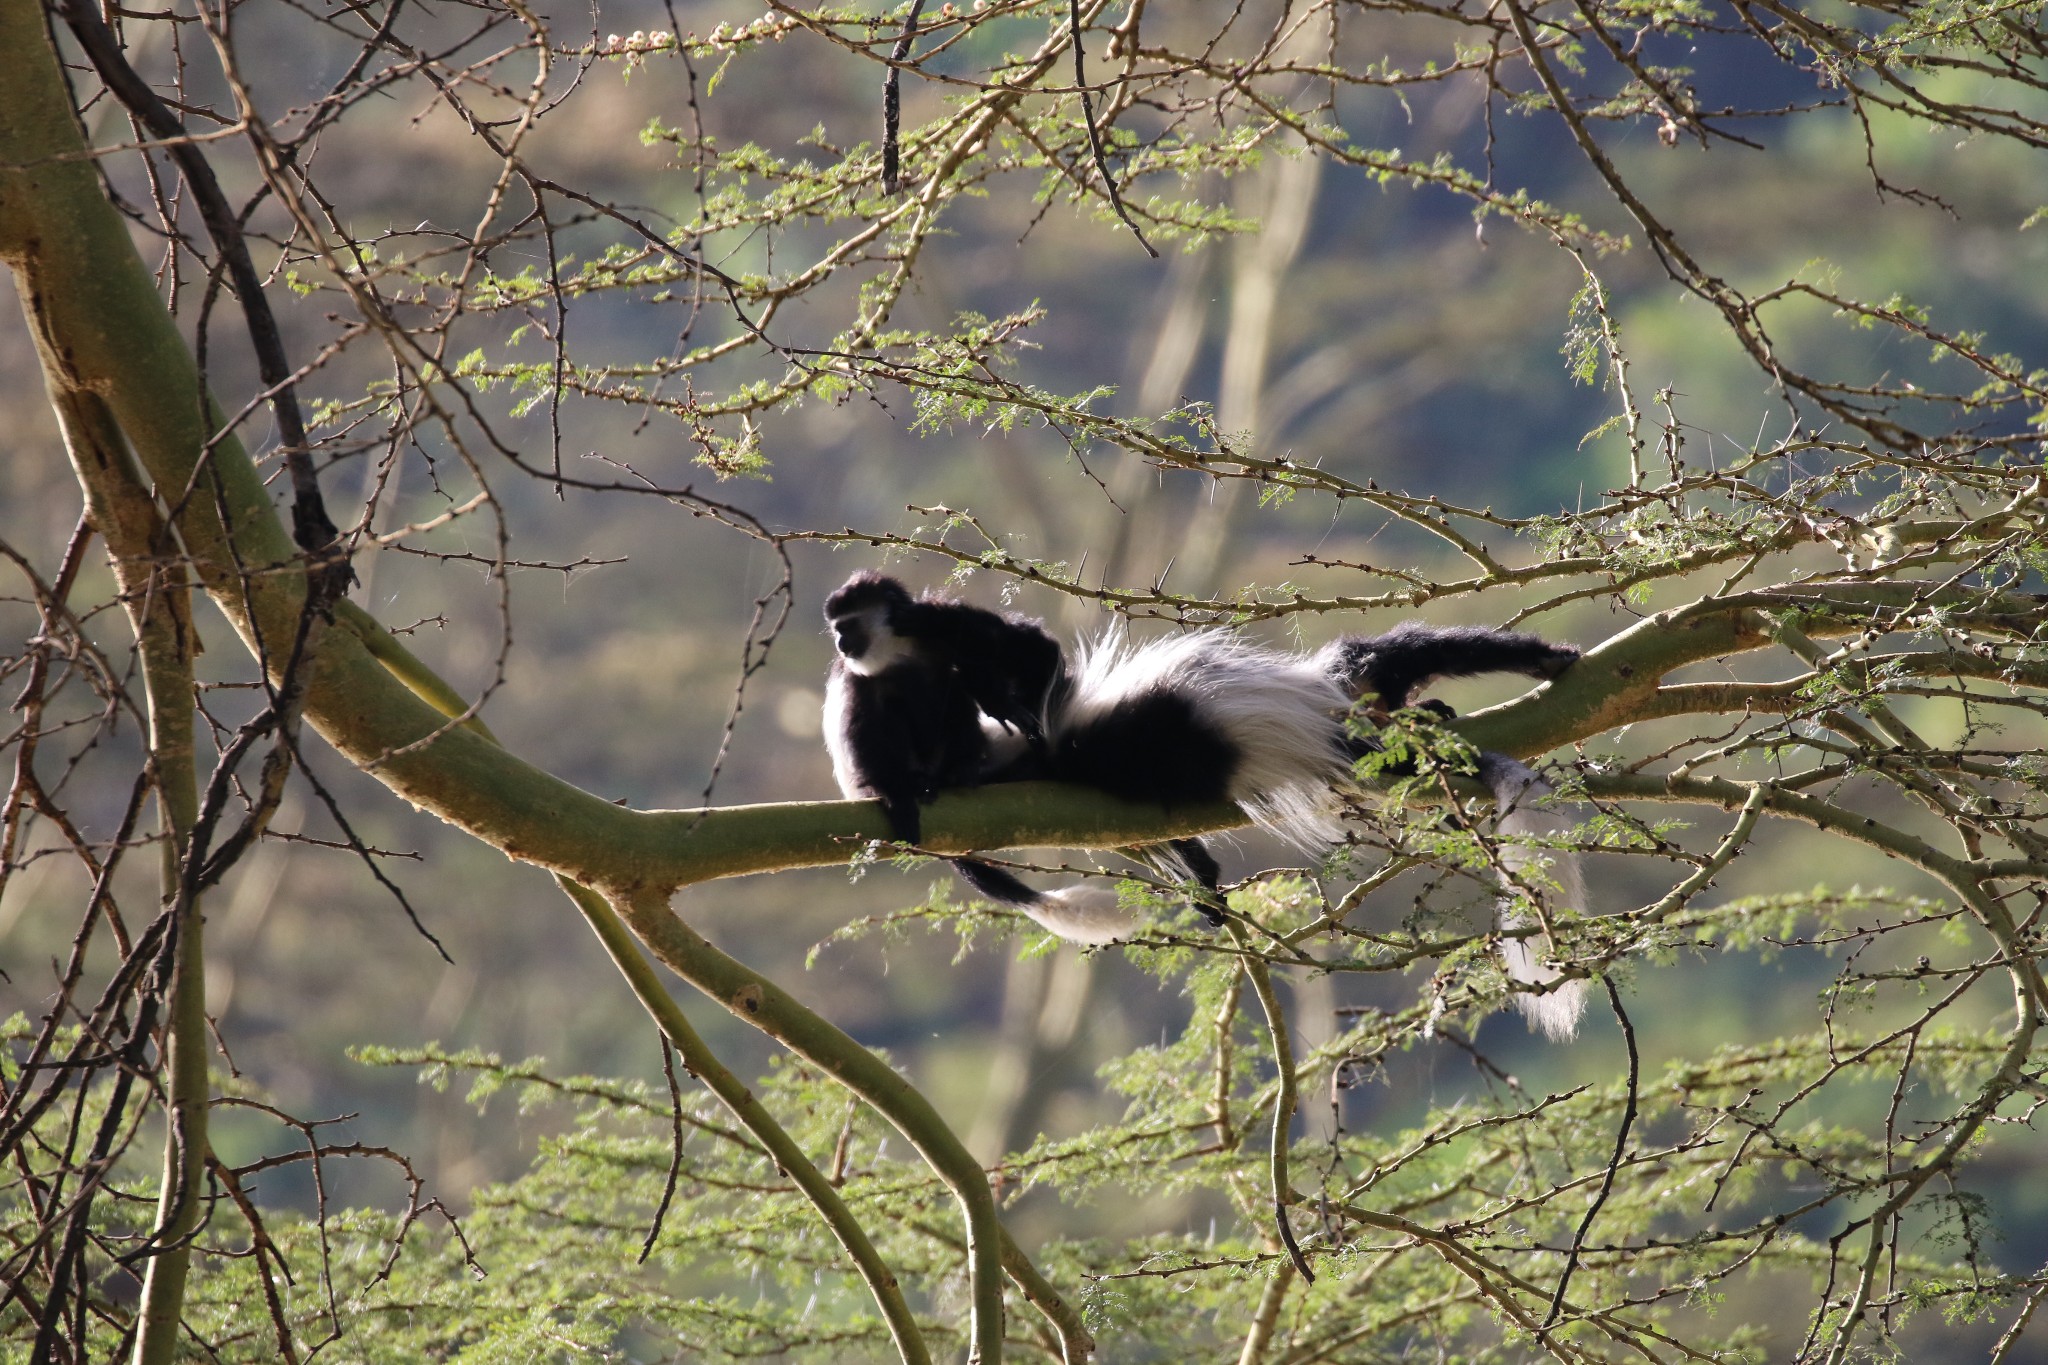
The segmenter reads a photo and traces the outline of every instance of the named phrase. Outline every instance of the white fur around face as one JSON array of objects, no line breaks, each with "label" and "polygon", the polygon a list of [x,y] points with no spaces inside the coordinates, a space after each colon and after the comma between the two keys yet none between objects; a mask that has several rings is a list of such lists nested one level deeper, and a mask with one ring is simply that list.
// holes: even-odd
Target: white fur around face
[{"label": "white fur around face", "polygon": [[859,659],[840,656],[847,669],[860,676],[873,676],[908,658],[912,652],[911,643],[895,632],[889,623],[887,609],[880,606],[867,608],[848,617],[835,618],[832,624],[836,627],[839,621],[850,619],[863,623],[868,639],[868,649]]},{"label": "white fur around face", "polygon": [[1226,631],[1198,631],[1132,645],[1121,632],[1108,632],[1081,651],[1074,694],[1062,726],[1094,719],[1123,700],[1166,690],[1187,698],[1200,718],[1227,738],[1242,754],[1228,795],[1258,824],[1305,849],[1324,849],[1342,836],[1332,794],[1349,776],[1342,719],[1349,701],[1316,659],[1262,648]]}]

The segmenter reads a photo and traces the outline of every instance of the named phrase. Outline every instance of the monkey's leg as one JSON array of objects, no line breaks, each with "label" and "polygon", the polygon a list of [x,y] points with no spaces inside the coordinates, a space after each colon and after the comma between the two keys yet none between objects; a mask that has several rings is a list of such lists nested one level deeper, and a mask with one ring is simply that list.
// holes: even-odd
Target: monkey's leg
[{"label": "monkey's leg", "polygon": [[1193,904],[1213,926],[1221,927],[1225,922],[1224,899],[1220,890],[1220,866],[1201,838],[1184,838],[1171,841],[1168,847],[1202,889],[1203,894],[1193,898]]}]

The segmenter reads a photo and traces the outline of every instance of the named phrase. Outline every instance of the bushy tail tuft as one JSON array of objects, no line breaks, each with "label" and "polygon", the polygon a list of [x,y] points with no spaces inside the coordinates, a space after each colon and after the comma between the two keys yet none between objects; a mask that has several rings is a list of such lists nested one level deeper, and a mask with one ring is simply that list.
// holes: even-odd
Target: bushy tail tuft
[{"label": "bushy tail tuft", "polygon": [[[1492,791],[1498,812],[1497,831],[1502,838],[1500,860],[1512,879],[1558,908],[1584,912],[1587,897],[1579,858],[1571,852],[1540,847],[1532,841],[1567,834],[1576,823],[1570,812],[1544,802],[1554,789],[1540,774],[1515,759],[1496,753],[1481,753],[1477,775]],[[1515,1003],[1531,1028],[1558,1042],[1573,1038],[1586,1004],[1587,982],[1582,978],[1567,979],[1542,957],[1548,940],[1542,935],[1505,937],[1500,953],[1510,981],[1548,989],[1516,992]],[[1525,902],[1514,889],[1504,889],[1496,905],[1500,929],[1519,929],[1534,922]]]},{"label": "bushy tail tuft", "polygon": [[1262,648],[1227,630],[1202,630],[1135,643],[1120,631],[1110,631],[1082,649],[1071,693],[1047,726],[1052,752],[1052,777],[1088,785],[1128,799],[1173,806],[1228,799],[1268,831],[1305,850],[1324,850],[1344,834],[1332,790],[1350,776],[1350,761],[1342,718],[1349,702],[1321,658]]},{"label": "bushy tail tuft", "polygon": [[1040,894],[1034,902],[1022,904],[1018,908],[1048,930],[1068,941],[1095,946],[1112,944],[1128,938],[1138,927],[1140,914],[1122,903],[1114,887],[1091,882],[1079,884]]},{"label": "bushy tail tuft", "polygon": [[1090,946],[1108,945],[1129,937],[1141,921],[1139,912],[1121,903],[1115,888],[1090,881],[1044,893],[1029,886],[1005,870],[967,857],[950,860],[957,873],[984,897],[1017,908],[1060,938]]}]

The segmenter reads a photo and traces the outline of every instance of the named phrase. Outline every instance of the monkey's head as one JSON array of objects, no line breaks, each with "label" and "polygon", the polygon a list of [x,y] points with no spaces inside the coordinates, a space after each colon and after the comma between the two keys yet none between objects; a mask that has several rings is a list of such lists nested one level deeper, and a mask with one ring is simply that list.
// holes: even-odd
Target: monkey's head
[{"label": "monkey's head", "polygon": [[880,672],[912,655],[915,647],[898,630],[897,613],[912,603],[909,594],[899,581],[873,571],[860,571],[830,595],[825,603],[825,614],[837,651],[851,672],[866,677]]}]

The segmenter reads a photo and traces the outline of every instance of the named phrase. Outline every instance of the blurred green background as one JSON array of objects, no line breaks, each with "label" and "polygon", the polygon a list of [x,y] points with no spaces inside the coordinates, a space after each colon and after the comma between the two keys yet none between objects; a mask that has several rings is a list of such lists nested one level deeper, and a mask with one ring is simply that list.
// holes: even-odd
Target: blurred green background
[{"label": "blurred green background", "polygon": [[[1465,504],[1533,514],[1592,501],[1626,477],[1620,441],[1586,436],[1616,411],[1613,392],[1574,381],[1561,349],[1581,271],[1548,241],[1440,191],[1387,188],[1323,159],[1273,157],[1243,178],[1194,185],[1262,229],[1152,261],[1124,233],[1009,180],[952,217],[898,318],[909,326],[1044,307],[1018,376],[1062,393],[1109,383],[1116,411],[1151,415],[1197,400],[1267,452]],[[544,1058],[551,1070],[659,1077],[657,1036],[550,879],[418,814],[315,744],[311,760],[370,845],[419,855],[386,866],[455,961],[445,964],[347,851],[274,839],[247,860],[211,904],[209,1001],[238,1072],[302,1118],[352,1117],[332,1133],[409,1151],[443,1199],[522,1170],[553,1117],[490,1107],[348,1059],[351,1044],[461,1048]],[[388,549],[359,558],[360,601],[472,695],[505,671],[483,714],[508,747],[587,789],[641,808],[697,805],[727,718],[753,604],[776,580],[771,554],[659,500],[556,491],[506,470],[492,474],[519,559],[591,566],[513,571],[510,641],[488,576]],[[1094,1075],[1099,1062],[1178,1025],[1186,1004],[1112,952],[1018,952],[1037,936],[906,931],[813,947],[846,924],[920,902],[945,871],[885,867],[743,878],[685,892],[677,913],[906,1069],[983,1155],[1084,1127],[1117,1105]],[[770,416],[760,434],[769,476],[714,490],[771,526],[904,532],[938,521],[910,507],[969,509],[1021,554],[1086,566],[1084,577],[1226,595],[1251,582],[1344,591],[1342,572],[1295,565],[1303,555],[1432,566],[1429,549],[1315,498],[1260,509],[1238,491],[1144,469],[1046,430],[913,432],[909,396],[885,391]],[[1614,135],[1622,167],[1712,252],[1712,269],[1751,286],[1833,271],[1846,292],[1931,306],[1945,331],[1983,328],[2038,360],[2048,331],[2048,237],[2019,225],[2048,199],[2040,157],[1912,131],[1888,138],[1883,173],[1943,198],[1919,205],[1875,189],[1854,120],[1840,116],[1740,124],[1761,146],[1661,144],[1649,128]],[[1781,408],[1705,306],[1679,292],[1639,243],[1598,263],[1644,399],[1666,388],[1690,458],[1704,463],[1784,433]],[[817,716],[828,646],[816,619],[823,595],[876,552],[796,545],[797,610],[753,682],[710,799],[719,804],[833,797]],[[1632,974],[1625,984],[1650,1066],[1742,1036],[1812,1031],[1837,962],[1802,949],[1775,955],[1707,953]],[[1490,136],[1502,177],[1619,235],[1630,226],[1556,129],[1482,106],[1478,86],[1341,94],[1338,115],[1357,139],[1479,163]],[[322,148],[324,183],[349,197],[357,224],[467,223],[489,173],[445,114],[400,98],[356,113],[357,133]],[[637,133],[650,119],[681,120],[688,93],[679,63],[655,59],[633,74],[597,69],[533,153],[594,193],[687,216],[691,173]],[[744,65],[698,100],[711,129],[791,155],[878,137],[877,69],[823,43],[796,39],[777,48],[778,80]],[[0,536],[48,572],[79,503],[23,328],[0,326]],[[36,1013],[84,890],[76,868],[53,856],[17,876],[0,905],[0,1013]],[[711,482],[675,429],[622,404],[566,404],[562,450],[572,472],[611,473],[592,453],[670,484]],[[1858,883],[1932,894],[1905,870],[1804,830],[1781,828],[1719,881],[1722,896]],[[1437,1044],[1335,1098],[1347,1130],[1388,1130],[1486,1081],[1461,1049]],[[1776,342],[1825,374],[1914,373],[1926,352],[1814,309],[1780,320]],[[1537,1091],[1616,1072],[1617,1031],[1597,1014],[1575,1047],[1544,1046],[1507,1015],[1487,1022],[1478,1042]],[[580,301],[573,322],[582,358],[658,356],[673,346],[686,310],[623,294]],[[2048,1253],[2048,1182],[2016,1143],[1993,1160],[2005,1265],[2032,1268]],[[241,50],[277,108],[317,93],[334,74],[269,13],[238,18]],[[1704,36],[1686,59],[1704,106],[1816,97]],[[1306,1041],[1329,1036],[1338,1008],[1408,1003],[1424,977],[1290,980]],[[82,758],[67,790],[94,833],[111,829],[137,754],[130,726]],[[1105,623],[1094,608],[980,575],[955,584],[969,599],[1043,615],[1070,638]],[[379,525],[435,516],[446,507],[428,449],[407,464]],[[1661,867],[1618,858],[1596,869],[1597,910],[1623,910],[1659,895]],[[687,996],[690,1014],[742,1075],[767,1065],[761,1037]],[[1593,601],[1530,624],[1587,646],[1629,623],[1626,612]],[[548,420],[498,391],[500,430],[544,450]],[[296,785],[276,827],[333,840],[328,816]],[[330,1174],[342,1200],[388,1198],[388,1173],[344,1167]],[[220,343],[212,359],[221,392],[254,391],[241,346]],[[276,1130],[224,1114],[216,1138],[231,1161]],[[597,15],[603,31],[666,26],[659,6],[614,4]],[[14,585],[0,604],[0,634],[22,639],[35,621]],[[325,474],[331,502],[360,500],[365,471],[346,462]],[[588,224],[563,231],[562,250],[595,255],[617,230]],[[375,377],[347,359],[315,382],[337,398]],[[1301,639],[1392,625],[1389,617],[1303,622]],[[278,295],[288,328],[313,335],[320,302]],[[91,624],[102,647],[125,660],[125,621],[108,611]],[[490,556],[488,537],[465,522],[434,545]],[[1227,857],[1234,876],[1279,857],[1247,837]],[[230,672],[235,648],[210,612],[201,633],[223,642],[201,665]],[[748,16],[740,6],[690,5],[685,28]],[[78,600],[105,601],[112,580],[94,554]],[[1444,692],[1461,709],[1517,690],[1474,684]],[[1193,1206],[1138,1215],[1197,1228],[1219,1211]],[[304,1205],[311,1191],[281,1172],[262,1194]],[[914,584],[941,583],[950,565],[896,561]],[[1328,1097],[1303,1104],[1310,1127],[1332,1122]],[[137,859],[121,895],[150,903]],[[943,95],[910,83],[909,116]],[[1406,913],[1398,887],[1365,915]]]}]

